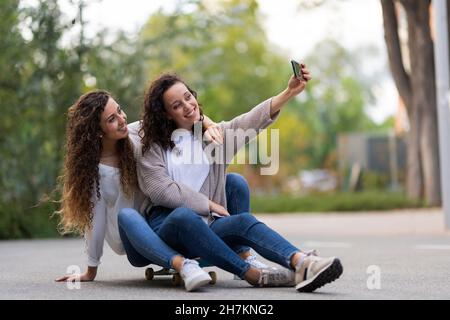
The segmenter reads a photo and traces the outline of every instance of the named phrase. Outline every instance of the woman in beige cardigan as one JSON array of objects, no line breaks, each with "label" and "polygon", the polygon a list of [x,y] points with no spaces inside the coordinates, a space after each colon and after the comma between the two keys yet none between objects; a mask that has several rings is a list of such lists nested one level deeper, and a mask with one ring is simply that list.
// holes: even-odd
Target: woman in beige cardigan
[{"label": "woman in beige cardigan", "polygon": [[[165,74],[153,81],[146,94],[144,105],[143,121],[141,129],[142,147],[141,152],[137,155],[138,179],[140,187],[149,200],[147,212],[149,224],[156,233],[169,245],[188,257],[201,257],[213,264],[246,280],[254,286],[282,286],[291,285],[301,292],[310,292],[338,278],[342,272],[342,266],[338,258],[321,258],[314,254],[302,252],[277,233],[259,221],[248,212],[230,216],[228,212],[225,191],[225,177],[227,165],[236,153],[246,142],[246,138],[239,136],[232,139],[229,131],[240,129],[246,130],[253,129],[257,131],[265,128],[273,122],[284,105],[292,98],[302,92],[311,77],[308,70],[302,65],[304,79],[290,78],[286,89],[279,94],[261,103],[248,112],[226,122],[220,122],[219,126],[224,134],[223,144],[210,148],[196,132],[202,132],[194,128],[201,128],[202,111],[195,92],[181,79],[175,75]],[[257,269],[242,259],[231,249],[241,245],[250,246],[267,259],[286,267],[286,269]],[[206,155],[207,151],[215,156],[214,162]]]}]

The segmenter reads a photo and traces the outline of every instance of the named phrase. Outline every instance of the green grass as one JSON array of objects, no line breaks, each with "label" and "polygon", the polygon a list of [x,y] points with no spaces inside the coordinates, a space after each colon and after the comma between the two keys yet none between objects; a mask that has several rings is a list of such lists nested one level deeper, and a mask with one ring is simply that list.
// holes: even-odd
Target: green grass
[{"label": "green grass", "polygon": [[366,192],[354,193],[317,194],[301,197],[297,197],[284,195],[274,196],[253,196],[251,199],[251,206],[252,212],[259,213],[274,213],[297,212],[316,212],[363,211],[386,210],[409,208],[417,208],[424,207],[423,203],[419,200],[414,201],[406,198],[405,194],[399,193],[393,193],[377,191],[364,191]]}]

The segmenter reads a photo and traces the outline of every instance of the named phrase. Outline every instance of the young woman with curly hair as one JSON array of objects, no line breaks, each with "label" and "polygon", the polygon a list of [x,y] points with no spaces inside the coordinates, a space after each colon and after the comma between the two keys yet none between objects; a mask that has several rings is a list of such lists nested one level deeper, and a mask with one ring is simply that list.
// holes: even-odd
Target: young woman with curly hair
[{"label": "young woman with curly hair", "polygon": [[[68,115],[66,152],[62,182],[62,195],[60,213],[60,226],[63,233],[73,232],[85,235],[88,268],[84,273],[60,277],[55,281],[91,281],[95,279],[102,254],[104,239],[116,254],[126,254],[129,261],[133,266],[141,267],[152,263],[179,271],[184,280],[186,289],[190,291],[206,284],[210,279],[207,273],[200,268],[196,261],[186,259],[167,245],[155,234],[141,214],[136,214],[117,216],[120,209],[131,207],[139,211],[145,199],[139,189],[137,181],[135,156],[136,148],[129,132],[133,132],[139,123],[127,125],[127,118],[124,111],[107,91],[97,90],[81,96],[75,104],[69,108]],[[219,138],[214,131],[209,131],[214,137]]]},{"label": "young woman with curly hair", "polygon": [[[338,258],[322,258],[313,253],[302,252],[277,233],[246,212],[230,216],[227,206],[226,191],[226,168],[231,159],[246,142],[246,138],[232,133],[238,129],[258,131],[267,127],[274,121],[283,106],[291,99],[303,91],[311,77],[307,68],[303,64],[302,69],[305,78],[301,81],[293,76],[289,79],[286,89],[277,95],[264,101],[249,111],[229,121],[221,122],[219,126],[224,134],[223,144],[215,148],[216,154],[225,154],[224,161],[213,161],[204,154],[208,146],[193,134],[193,128],[202,114],[195,92],[177,75],[165,74],[154,80],[146,93],[142,129],[142,150],[137,155],[138,180],[141,189],[150,201],[148,205],[148,222],[152,229],[169,245],[187,257],[201,257],[221,268],[238,276],[254,286],[295,286],[299,292],[310,292],[338,278],[342,272],[342,266]],[[243,245],[250,246],[265,258],[286,267],[282,269],[259,269],[242,259],[231,249]],[[191,154],[198,152],[197,159],[207,159],[199,162],[179,161],[183,154]],[[234,138],[228,138],[228,131],[232,131],[230,136]]]}]

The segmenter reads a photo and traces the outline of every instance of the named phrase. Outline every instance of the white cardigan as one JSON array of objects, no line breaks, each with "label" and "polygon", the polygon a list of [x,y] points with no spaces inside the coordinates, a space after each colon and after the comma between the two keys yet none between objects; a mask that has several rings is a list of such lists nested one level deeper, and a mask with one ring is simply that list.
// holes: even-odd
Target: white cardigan
[{"label": "white cardigan", "polygon": [[143,198],[141,191],[136,191],[131,199],[126,196],[121,187],[120,180],[120,172],[118,168],[105,165],[100,163],[99,166],[100,182],[100,199],[97,199],[95,190],[93,197],[95,204],[92,225],[92,229],[85,234],[86,246],[86,251],[88,258],[87,265],[94,267],[98,266],[103,253],[103,247],[105,238],[108,244],[114,252],[120,255],[124,255],[125,251],[119,234],[118,223],[118,214],[121,209],[126,208],[134,208],[139,211]]}]

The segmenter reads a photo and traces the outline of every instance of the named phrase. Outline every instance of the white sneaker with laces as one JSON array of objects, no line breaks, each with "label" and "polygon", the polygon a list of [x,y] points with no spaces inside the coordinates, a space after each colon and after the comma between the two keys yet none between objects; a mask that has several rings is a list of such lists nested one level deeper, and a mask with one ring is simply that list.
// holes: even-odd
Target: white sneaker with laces
[{"label": "white sneaker with laces", "polygon": [[181,270],[180,275],[183,280],[185,287],[187,291],[193,291],[207,284],[212,280],[208,273],[203,270],[199,265],[198,261],[187,259],[185,259]]},{"label": "white sneaker with laces", "polygon": [[[259,269],[268,269],[271,267],[256,259],[258,258],[254,255],[249,255],[245,260],[246,262],[250,264],[251,267]],[[234,280],[244,280],[242,279],[236,275],[234,275]]]}]

